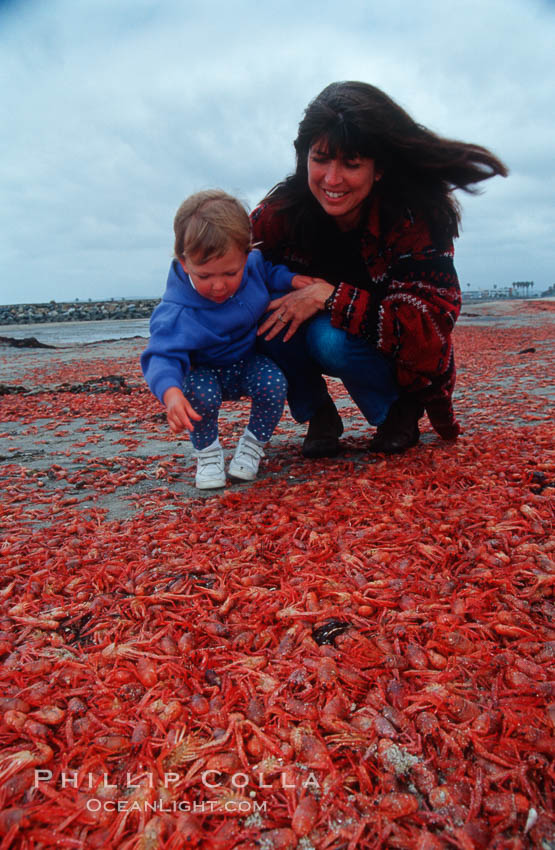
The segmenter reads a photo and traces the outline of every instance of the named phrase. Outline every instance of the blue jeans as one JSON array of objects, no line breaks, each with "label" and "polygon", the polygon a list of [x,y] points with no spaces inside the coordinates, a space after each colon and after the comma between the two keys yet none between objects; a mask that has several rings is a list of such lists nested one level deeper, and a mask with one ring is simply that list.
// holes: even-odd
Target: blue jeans
[{"label": "blue jeans", "polygon": [[333,327],[327,314],[319,314],[314,318],[303,323],[290,340],[283,343],[283,332],[269,341],[258,337],[258,347],[279,365],[288,380],[288,401],[292,416],[297,422],[304,422],[310,419],[326,399],[327,390],[323,375],[340,378],[353,400],[370,424],[379,425],[384,421],[392,404],[400,396],[395,377],[394,363],[362,338]]}]

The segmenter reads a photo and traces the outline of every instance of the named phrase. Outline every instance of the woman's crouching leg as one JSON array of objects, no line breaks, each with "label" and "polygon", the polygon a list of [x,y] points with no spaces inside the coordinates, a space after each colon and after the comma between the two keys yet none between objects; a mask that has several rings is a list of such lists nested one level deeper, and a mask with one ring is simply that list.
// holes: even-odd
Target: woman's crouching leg
[{"label": "woman's crouching leg", "polygon": [[306,329],[309,323],[303,323],[290,340],[283,342],[283,331],[271,340],[266,340],[262,337],[257,338],[257,350],[268,357],[280,367],[287,380],[287,399],[292,417],[299,423],[305,422],[311,419],[328,397],[327,387],[318,365],[309,355],[306,342]]},{"label": "woman's crouching leg", "polygon": [[307,331],[307,347],[311,356],[320,366],[323,373],[341,379],[351,397],[371,425],[379,425],[385,420],[392,405],[399,396],[399,391],[395,378],[395,370],[393,362],[384,356],[374,347],[363,339],[352,335],[343,330],[333,327],[327,315],[320,315],[310,322]]}]

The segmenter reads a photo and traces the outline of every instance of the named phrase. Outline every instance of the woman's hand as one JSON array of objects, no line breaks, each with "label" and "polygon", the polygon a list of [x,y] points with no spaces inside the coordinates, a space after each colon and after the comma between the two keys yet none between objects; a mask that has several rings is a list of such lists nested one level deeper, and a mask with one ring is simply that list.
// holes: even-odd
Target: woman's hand
[{"label": "woman's hand", "polygon": [[334,287],[323,279],[297,275],[293,278],[292,286],[297,290],[270,302],[269,307],[271,314],[259,328],[258,335],[264,335],[265,339],[270,340],[278,334],[285,326],[289,325],[283,337],[284,342],[288,341],[294,334],[302,322],[324,309],[326,300],[334,292]]},{"label": "woman's hand", "polygon": [[168,423],[172,433],[177,434],[186,429],[193,432],[194,426],[190,420],[200,421],[202,418],[193,408],[182,392],[178,387],[171,387],[163,393],[163,402],[166,408]]}]

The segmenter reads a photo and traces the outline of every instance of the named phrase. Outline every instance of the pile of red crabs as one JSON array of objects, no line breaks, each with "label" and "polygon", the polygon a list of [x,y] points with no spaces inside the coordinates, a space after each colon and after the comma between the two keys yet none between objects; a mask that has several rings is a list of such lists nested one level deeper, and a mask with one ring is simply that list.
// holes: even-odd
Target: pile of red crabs
[{"label": "pile of red crabs", "polygon": [[[97,359],[57,361],[55,353],[25,377],[38,390],[7,392],[2,398],[4,438],[15,448],[2,458],[0,609],[0,849],[72,848],[255,850],[347,850],[389,848],[412,850],[553,850],[555,766],[555,542],[552,535],[554,463],[549,387],[553,374],[551,324],[539,321],[529,326],[456,328],[458,375],[456,405],[464,432],[456,443],[443,443],[424,420],[421,444],[401,456],[371,455],[364,450],[371,433],[337,381],[329,384],[347,425],[343,452],[334,460],[308,461],[300,453],[303,429],[285,415],[256,482],[205,493],[178,490],[195,475],[189,442],[170,437],[161,409],[140,378],[136,340],[125,358],[110,359],[109,345]],[[234,402],[222,416],[223,443],[230,448],[247,421],[249,402]],[[16,451],[23,434],[35,435],[37,450],[50,451],[50,463],[40,469]],[[118,438],[112,457],[94,457],[98,436],[108,425]],[[71,451],[54,456],[57,436],[79,421]],[[101,499],[123,499],[128,513],[113,517]],[[139,449],[154,438],[168,450],[153,455]]]}]

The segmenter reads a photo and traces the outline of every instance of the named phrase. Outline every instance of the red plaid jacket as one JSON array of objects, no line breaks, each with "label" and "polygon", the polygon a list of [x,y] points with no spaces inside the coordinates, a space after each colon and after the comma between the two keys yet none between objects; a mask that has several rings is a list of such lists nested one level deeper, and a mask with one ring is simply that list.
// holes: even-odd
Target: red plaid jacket
[{"label": "red plaid jacket", "polygon": [[[378,199],[371,204],[366,225],[361,234],[360,251],[369,277],[364,288],[341,282],[328,301],[332,325],[368,339],[383,353],[395,359],[398,385],[407,392],[416,394],[425,407],[434,429],[445,439],[455,439],[461,432],[453,411],[452,397],[455,381],[455,367],[452,332],[461,307],[460,287],[454,266],[452,243],[440,250],[434,244],[428,227],[422,219],[412,217],[410,213],[384,236],[380,234]],[[295,270],[311,275],[311,258],[303,255],[287,232],[286,217],[267,201],[252,212],[253,238],[268,259],[290,265]]]}]

